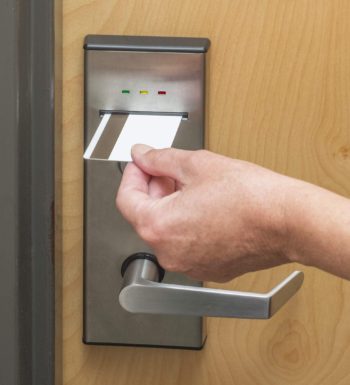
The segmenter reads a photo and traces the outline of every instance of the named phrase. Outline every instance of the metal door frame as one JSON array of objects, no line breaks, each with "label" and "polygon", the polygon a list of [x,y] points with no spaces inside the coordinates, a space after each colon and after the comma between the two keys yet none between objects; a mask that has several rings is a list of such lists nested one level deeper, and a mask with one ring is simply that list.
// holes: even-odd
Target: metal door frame
[{"label": "metal door frame", "polygon": [[0,171],[1,178],[0,186],[0,310],[0,383],[8,385],[50,385],[54,383],[54,212],[54,37],[54,0],[8,0],[0,2]]}]

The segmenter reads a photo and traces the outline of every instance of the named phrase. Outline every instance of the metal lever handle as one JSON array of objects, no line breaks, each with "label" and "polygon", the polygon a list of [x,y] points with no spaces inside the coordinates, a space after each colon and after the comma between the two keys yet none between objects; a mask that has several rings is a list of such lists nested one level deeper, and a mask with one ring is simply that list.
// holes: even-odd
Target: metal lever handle
[{"label": "metal lever handle", "polygon": [[283,281],[266,294],[225,290],[160,283],[164,272],[153,255],[145,253],[138,253],[128,258],[124,263],[122,269],[124,280],[119,296],[119,302],[124,309],[133,313],[164,314],[202,316],[248,318],[253,319],[268,319],[280,309],[298,290],[302,285],[304,274],[298,270],[291,274]]}]

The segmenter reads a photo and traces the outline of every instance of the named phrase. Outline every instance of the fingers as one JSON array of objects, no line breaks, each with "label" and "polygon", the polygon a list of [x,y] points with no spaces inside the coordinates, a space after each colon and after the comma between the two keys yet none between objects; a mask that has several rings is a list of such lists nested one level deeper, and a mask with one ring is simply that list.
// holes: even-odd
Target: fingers
[{"label": "fingers", "polygon": [[132,147],[132,157],[136,165],[149,175],[156,176],[169,177],[181,183],[185,182],[188,171],[188,167],[189,159],[194,152],[170,148],[157,150],[145,145],[137,144]]},{"label": "fingers", "polygon": [[124,170],[123,177],[117,194],[116,203],[118,208],[124,217],[131,223],[136,223],[137,219],[152,200],[152,199],[149,195],[149,184],[151,177],[140,169],[133,163],[129,163]]}]

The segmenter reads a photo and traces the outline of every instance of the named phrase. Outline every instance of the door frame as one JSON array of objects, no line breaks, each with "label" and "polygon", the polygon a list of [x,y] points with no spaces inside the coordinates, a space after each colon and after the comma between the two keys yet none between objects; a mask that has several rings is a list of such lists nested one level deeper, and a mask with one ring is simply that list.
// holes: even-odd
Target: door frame
[{"label": "door frame", "polygon": [[54,309],[54,164],[54,0],[8,0],[0,2],[0,44],[1,48],[0,63],[0,170],[1,178],[0,201],[0,307],[1,311],[0,324],[0,383],[8,385],[54,385],[54,338],[55,334]]}]

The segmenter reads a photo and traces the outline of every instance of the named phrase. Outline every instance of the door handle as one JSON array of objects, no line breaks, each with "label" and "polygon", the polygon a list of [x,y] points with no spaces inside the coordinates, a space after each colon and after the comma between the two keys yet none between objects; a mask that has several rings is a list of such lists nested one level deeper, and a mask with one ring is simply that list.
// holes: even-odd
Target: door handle
[{"label": "door handle", "polygon": [[122,265],[123,284],[119,294],[120,305],[126,310],[133,313],[162,314],[242,318],[259,319],[268,319],[280,309],[298,290],[302,285],[304,274],[299,271],[295,271],[266,294],[250,292],[232,291],[172,284],[161,283],[164,273],[155,256],[147,253],[137,253],[127,258]]}]

